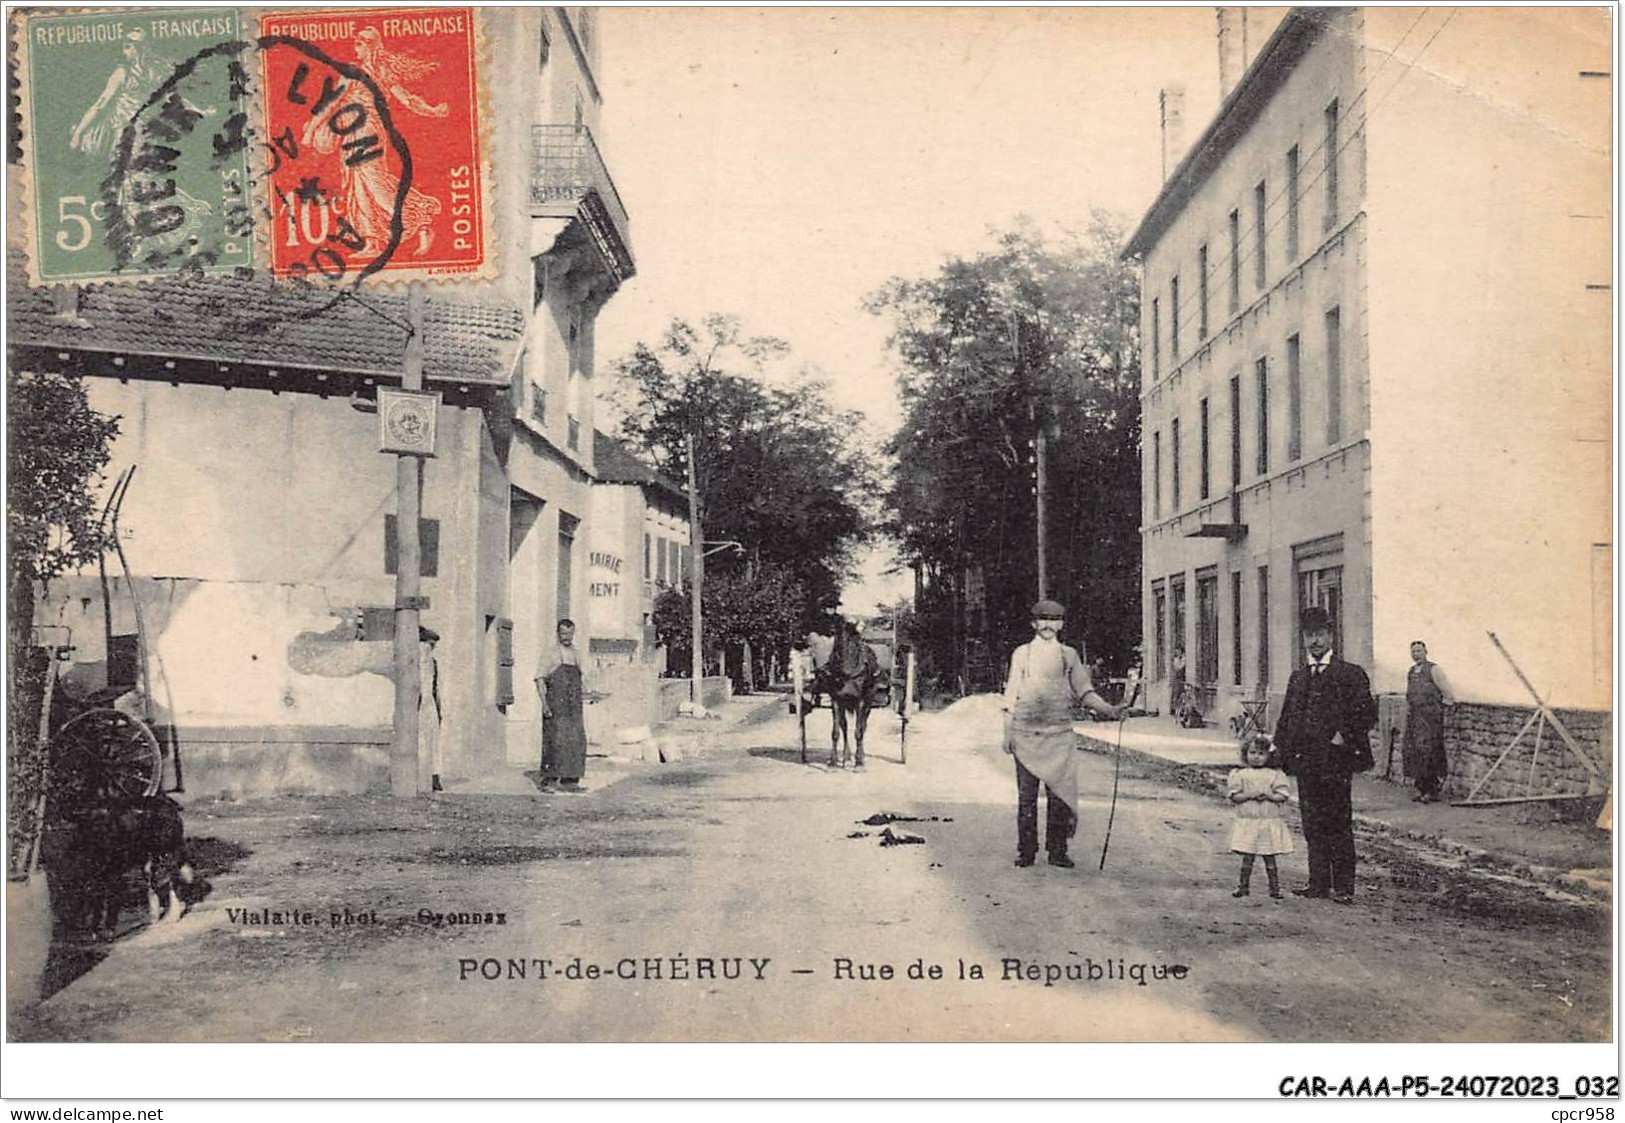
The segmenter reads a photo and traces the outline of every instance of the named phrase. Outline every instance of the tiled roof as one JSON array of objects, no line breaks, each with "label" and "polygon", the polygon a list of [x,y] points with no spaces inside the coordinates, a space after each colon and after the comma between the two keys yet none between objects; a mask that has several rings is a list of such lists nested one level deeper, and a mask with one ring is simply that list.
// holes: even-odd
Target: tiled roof
[{"label": "tiled roof", "polygon": [[[12,345],[273,365],[397,378],[403,370],[407,319],[405,294],[364,291],[358,297],[306,296],[286,286],[228,276],[86,287],[81,295],[77,320],[58,316],[50,289],[28,288],[21,253],[11,252],[8,262],[8,329]],[[428,380],[507,384],[526,328],[519,309],[434,299],[432,286],[425,308],[425,375]]]},{"label": "tiled roof", "polygon": [[678,501],[686,504],[687,498],[684,488],[642,461],[621,442],[601,432],[594,430],[594,475],[599,482],[637,485],[661,489]]}]

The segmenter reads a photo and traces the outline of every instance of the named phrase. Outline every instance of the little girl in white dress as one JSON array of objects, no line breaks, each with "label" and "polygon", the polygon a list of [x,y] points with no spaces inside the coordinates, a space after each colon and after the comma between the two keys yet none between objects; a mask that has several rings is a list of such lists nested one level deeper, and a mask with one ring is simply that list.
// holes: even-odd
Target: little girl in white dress
[{"label": "little girl in white dress", "polygon": [[1239,898],[1249,896],[1251,876],[1256,856],[1262,854],[1268,878],[1270,898],[1282,899],[1276,855],[1293,852],[1294,847],[1289,829],[1284,819],[1284,805],[1289,797],[1289,780],[1277,766],[1274,745],[1267,736],[1258,735],[1243,744],[1242,753],[1244,767],[1233,769],[1228,776],[1227,796],[1235,808],[1235,818],[1230,832],[1229,849],[1242,855],[1239,884],[1232,896]]}]

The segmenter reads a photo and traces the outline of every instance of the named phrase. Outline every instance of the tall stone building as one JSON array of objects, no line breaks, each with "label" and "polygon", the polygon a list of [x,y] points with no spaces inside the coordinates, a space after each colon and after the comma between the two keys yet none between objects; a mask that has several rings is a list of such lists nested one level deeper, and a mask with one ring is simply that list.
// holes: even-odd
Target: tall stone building
[{"label": "tall stone building", "polygon": [[[1603,711],[1611,698],[1610,30],[1605,13],[1574,9],[1294,9],[1282,19],[1152,203],[1125,250],[1143,263],[1143,631],[1152,702],[1168,709],[1181,675],[1211,717],[1234,714],[1243,698],[1268,697],[1273,716],[1300,652],[1298,610],[1317,603],[1332,613],[1339,650],[1372,670],[1378,694],[1403,696],[1410,640],[1423,637],[1462,698],[1451,753],[1483,753],[1499,732],[1471,733],[1475,711],[1534,704],[1486,633],[1494,631],[1553,705]],[[1381,736],[1401,718],[1403,705],[1387,703]],[[1488,766],[1462,761],[1458,783]],[[1575,718],[1594,738],[1606,720]]]}]

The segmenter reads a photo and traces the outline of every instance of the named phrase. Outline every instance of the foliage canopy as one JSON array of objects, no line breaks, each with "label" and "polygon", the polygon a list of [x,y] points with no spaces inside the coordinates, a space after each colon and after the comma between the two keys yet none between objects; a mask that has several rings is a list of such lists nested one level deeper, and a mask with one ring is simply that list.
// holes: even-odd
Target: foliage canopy
[{"label": "foliage canopy", "polygon": [[1047,594],[1070,605],[1069,632],[1112,665],[1127,661],[1138,638],[1139,407],[1138,280],[1118,255],[1124,231],[1116,221],[1098,212],[1083,235],[1049,236],[1025,220],[995,235],[993,247],[971,258],[951,258],[927,278],[891,280],[867,300],[870,311],[890,317],[905,419],[886,450],[896,462],[887,497],[891,533],[934,591],[919,607],[939,665],[962,670],[968,631],[978,631],[966,602],[985,588],[985,637],[998,655],[1028,634],[1028,607],[1039,595],[1036,564],[1035,439],[1041,426],[1048,434]]}]

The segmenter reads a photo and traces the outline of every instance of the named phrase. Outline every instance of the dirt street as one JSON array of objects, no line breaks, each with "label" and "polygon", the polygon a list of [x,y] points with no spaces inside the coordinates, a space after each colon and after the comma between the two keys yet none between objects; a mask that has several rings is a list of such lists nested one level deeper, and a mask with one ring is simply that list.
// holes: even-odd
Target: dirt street
[{"label": "dirt street", "polygon": [[[1362,836],[1358,904],[1267,898],[1259,868],[1252,898],[1232,900],[1237,860],[1224,849],[1230,812],[1212,793],[1188,789],[1155,763],[1125,760],[1108,864],[1096,870],[1113,778],[1110,757],[1082,755],[1084,805],[1071,869],[1014,869],[1014,783],[991,698],[976,698],[911,723],[907,766],[899,763],[895,716],[874,717],[866,773],[825,769],[828,711],[811,716],[811,765],[801,765],[783,702],[724,732],[694,732],[680,763],[590,764],[586,794],[190,802],[186,819],[204,894],[181,922],[59,958],[68,985],[12,1026],[19,1040],[220,1041],[1112,1040],[1183,1041],[1594,1041],[1608,1038],[1610,922],[1606,905],[1564,897]],[[1304,880],[1302,840],[1282,869],[1288,886]],[[920,844],[881,846],[886,829],[923,838]],[[913,820],[864,825],[877,812]]]}]

